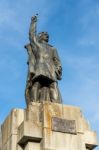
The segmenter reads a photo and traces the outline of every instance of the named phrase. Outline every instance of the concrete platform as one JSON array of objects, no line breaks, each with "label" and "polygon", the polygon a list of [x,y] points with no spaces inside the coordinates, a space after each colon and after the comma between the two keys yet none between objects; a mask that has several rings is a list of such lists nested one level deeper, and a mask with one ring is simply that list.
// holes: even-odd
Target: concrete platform
[{"label": "concrete platform", "polygon": [[70,106],[54,103],[46,102],[40,103],[36,103],[32,102],[25,110],[21,109],[14,109],[9,115],[4,122],[1,127],[0,150],[87,150],[91,150],[95,148],[98,144],[95,131],[92,131],[88,123],[84,117],[79,107],[76,107]]}]

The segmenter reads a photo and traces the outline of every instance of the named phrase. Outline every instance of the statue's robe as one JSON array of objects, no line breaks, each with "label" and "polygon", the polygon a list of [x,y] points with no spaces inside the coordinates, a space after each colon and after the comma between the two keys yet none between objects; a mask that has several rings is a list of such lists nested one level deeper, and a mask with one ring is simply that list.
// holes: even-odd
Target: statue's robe
[{"label": "statue's robe", "polygon": [[[29,55],[28,63],[29,67],[28,74],[28,80],[30,76],[30,74],[33,74],[33,76],[32,80],[34,80],[40,77],[44,78],[53,82],[54,80],[56,83],[57,79],[61,79],[61,65],[59,57],[57,53],[56,49],[55,49],[51,46],[50,45],[45,43],[41,43],[41,47],[37,49],[33,48],[31,45],[31,44],[26,45],[27,50]],[[60,74],[57,74],[57,72],[59,72],[60,70]]]}]

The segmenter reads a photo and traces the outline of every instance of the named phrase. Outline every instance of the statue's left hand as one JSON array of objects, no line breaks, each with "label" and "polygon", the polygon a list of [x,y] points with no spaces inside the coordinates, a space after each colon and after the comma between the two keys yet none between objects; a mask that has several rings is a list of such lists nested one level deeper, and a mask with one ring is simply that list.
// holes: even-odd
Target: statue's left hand
[{"label": "statue's left hand", "polygon": [[62,69],[60,65],[59,67],[56,67],[56,75],[58,80],[61,80],[62,73]]}]

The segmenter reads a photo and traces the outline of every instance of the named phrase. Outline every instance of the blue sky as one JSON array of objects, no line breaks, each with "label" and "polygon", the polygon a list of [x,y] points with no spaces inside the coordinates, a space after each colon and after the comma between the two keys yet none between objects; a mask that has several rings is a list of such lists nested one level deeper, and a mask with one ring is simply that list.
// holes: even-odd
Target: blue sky
[{"label": "blue sky", "polygon": [[39,13],[38,22],[38,31],[48,31],[50,38],[50,44],[57,48],[62,62],[63,70],[63,79],[59,84],[64,104],[70,105],[79,106],[83,112],[85,116],[90,123],[92,128],[97,131],[98,136],[99,138],[99,0],[19,0],[15,1],[11,0],[0,0],[0,121],[1,123],[11,110],[13,108],[24,108],[25,106],[24,91],[26,82],[27,70],[27,64],[26,66],[27,58],[27,54],[24,45],[29,42],[28,37],[28,33],[30,21],[31,16],[36,15],[34,14]]}]

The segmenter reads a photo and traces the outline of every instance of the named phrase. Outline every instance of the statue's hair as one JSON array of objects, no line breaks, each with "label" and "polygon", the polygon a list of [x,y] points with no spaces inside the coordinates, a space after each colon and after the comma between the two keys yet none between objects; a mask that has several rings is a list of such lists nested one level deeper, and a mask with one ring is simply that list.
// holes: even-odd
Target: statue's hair
[{"label": "statue's hair", "polygon": [[49,34],[46,32],[41,32],[39,33],[38,34],[38,40],[41,41],[43,36],[43,35],[47,35],[49,39]]},{"label": "statue's hair", "polygon": [[40,36],[45,35],[49,36],[48,32],[40,32],[39,34],[38,32],[38,37],[42,37]]}]

